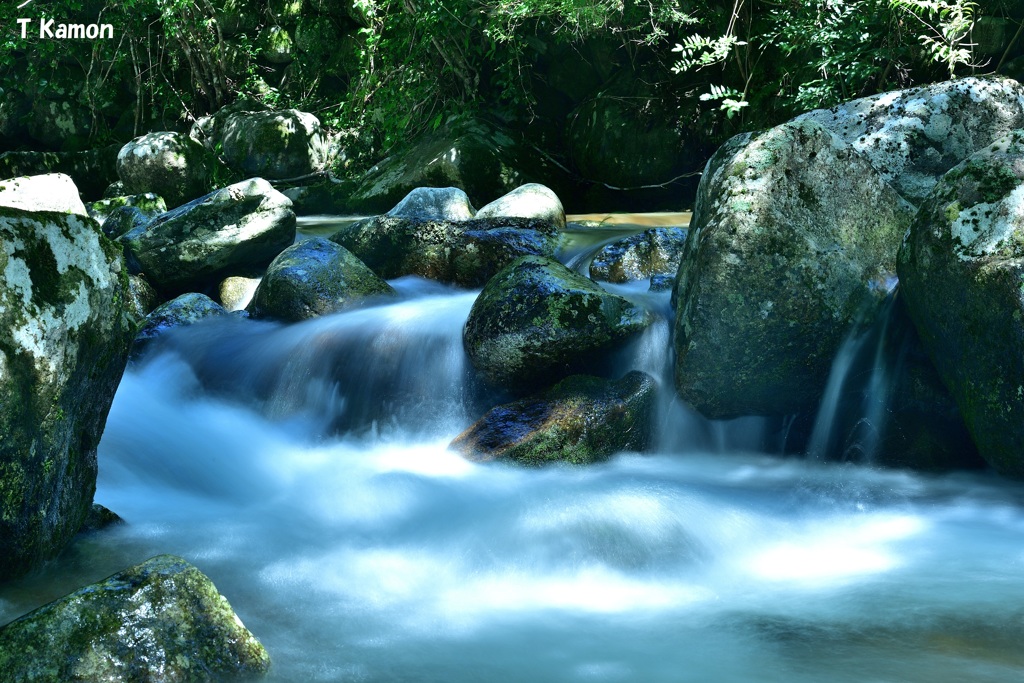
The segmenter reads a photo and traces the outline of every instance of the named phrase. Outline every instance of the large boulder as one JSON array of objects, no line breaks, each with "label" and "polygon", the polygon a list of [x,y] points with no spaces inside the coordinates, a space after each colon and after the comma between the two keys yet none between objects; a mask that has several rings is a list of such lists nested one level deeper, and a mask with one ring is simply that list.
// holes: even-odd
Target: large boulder
[{"label": "large boulder", "polygon": [[634,371],[617,381],[582,375],[569,377],[543,393],[493,408],[452,442],[450,447],[475,461],[509,460],[528,465],[541,465],[559,461],[580,464],[602,461],[620,450],[641,451],[647,448],[651,437],[655,407],[656,383],[645,373]]},{"label": "large boulder", "polygon": [[388,279],[411,274],[468,287],[480,287],[496,273],[516,259],[525,255],[554,256],[559,243],[558,231],[553,223],[543,220],[516,218],[491,218],[454,221],[424,220],[383,215],[353,224],[330,238],[343,246],[380,276]]},{"label": "large boulder", "polygon": [[179,683],[243,679],[250,680],[267,672],[271,659],[260,642],[248,631],[209,578],[193,565],[178,557],[163,554],[47,604],[0,629],[0,669],[8,683],[27,683],[31,681],[160,681]]},{"label": "large boulder", "polygon": [[0,181],[0,206],[8,207],[30,211],[50,211],[87,216],[87,210],[80,197],[78,189],[70,177],[59,172],[41,175],[16,177]]},{"label": "large boulder", "polygon": [[392,217],[428,221],[447,221],[452,222],[472,219],[475,212],[466,193],[459,188],[449,187],[444,188],[420,187],[411,191],[385,215]]},{"label": "large boulder", "polygon": [[815,110],[798,117],[795,121],[813,121],[825,126],[861,153],[903,197],[916,205],[920,203],[943,174],[975,152],[1013,130],[1024,127],[1024,86],[1012,79],[995,76],[966,78],[862,98],[825,110]]},{"label": "large boulder", "polygon": [[233,271],[264,266],[294,241],[296,221],[289,199],[271,187],[267,181],[257,178],[230,185],[163,214],[148,224],[131,230],[120,238],[130,258],[130,264],[137,266],[157,289],[171,293],[205,289]]},{"label": "large boulder", "polygon": [[464,328],[464,346],[473,365],[487,383],[516,392],[526,392],[578,372],[593,371],[609,353],[621,347],[649,324],[650,316],[640,307],[621,297],[608,293],[593,282],[551,259],[526,255],[516,260],[490,279],[474,303]]},{"label": "large boulder", "polygon": [[117,158],[117,171],[127,194],[139,194],[151,192],[163,197],[169,206],[175,207],[206,194],[211,188],[215,161],[210,153],[198,142],[183,134],[172,132],[155,132],[138,137],[122,147]]},{"label": "large boulder", "polygon": [[862,156],[820,124],[804,121],[785,124],[755,136],[741,136],[729,142],[707,163],[676,284],[675,379],[680,396],[708,417],[723,418],[751,414],[785,414],[814,410],[823,391],[833,359],[846,333],[867,307],[880,305],[895,267],[895,254],[914,211]]},{"label": "large boulder", "polygon": [[272,179],[285,179],[306,175],[322,168],[326,162],[327,148],[318,118],[312,114],[293,109],[270,111],[247,111],[232,113],[225,118],[214,144],[220,144],[222,154],[228,165],[248,177],[257,176]]},{"label": "large boulder", "polygon": [[126,309],[128,294],[127,274],[119,248],[104,238],[92,218],[72,214],[0,208],[0,325],[0,579],[19,575],[59,552],[80,527],[92,503],[97,471],[96,451],[111,403],[125,366],[134,326]]},{"label": "large boulder", "polygon": [[1022,294],[1024,268],[1024,133],[1017,131],[999,140],[949,171],[934,188],[917,215],[899,255],[899,277],[909,310],[929,355],[955,399],[981,455],[1000,473],[1024,478],[1024,301]]},{"label": "large boulder", "polygon": [[254,318],[271,318],[294,322],[344,310],[361,305],[374,298],[394,296],[396,291],[345,248],[324,238],[316,237],[295,244],[282,252],[269,266],[248,308]]},{"label": "large boulder", "polygon": [[596,280],[619,283],[651,278],[660,275],[676,274],[681,261],[687,234],[686,228],[670,227],[651,228],[602,247],[592,260],[589,269],[590,277]]}]

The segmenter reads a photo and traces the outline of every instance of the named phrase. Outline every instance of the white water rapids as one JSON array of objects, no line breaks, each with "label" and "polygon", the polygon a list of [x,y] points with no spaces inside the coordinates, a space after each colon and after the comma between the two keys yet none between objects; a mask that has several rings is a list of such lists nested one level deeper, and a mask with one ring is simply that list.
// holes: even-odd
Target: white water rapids
[{"label": "white water rapids", "polygon": [[[487,681],[774,682],[1010,682],[1024,679],[1024,487],[983,474],[926,475],[771,456],[749,450],[765,440],[758,420],[709,427],[670,402],[671,387],[664,386],[659,454],[621,454],[603,465],[533,469],[470,463],[446,450],[446,444],[489,406],[479,404],[461,345],[461,328],[475,295],[407,279],[399,283],[404,301],[285,327],[244,321],[203,325],[179,332],[163,351],[125,373],[101,443],[97,501],[120,514],[128,524],[80,538],[57,563],[0,590],[0,624],[57,596],[158,554],[178,553],[207,573],[272,655],[271,681]],[[667,378],[668,326],[662,321],[621,362]],[[667,293],[647,303],[665,309]]]}]

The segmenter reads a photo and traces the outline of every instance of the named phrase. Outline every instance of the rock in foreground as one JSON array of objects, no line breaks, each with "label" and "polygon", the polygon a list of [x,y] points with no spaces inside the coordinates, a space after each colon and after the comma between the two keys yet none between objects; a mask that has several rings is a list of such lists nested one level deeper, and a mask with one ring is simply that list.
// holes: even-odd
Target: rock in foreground
[{"label": "rock in foreground", "polygon": [[935,187],[918,214],[899,256],[899,275],[909,311],[930,358],[952,394],[982,457],[1002,474],[1024,478],[1024,343],[1024,220],[1024,132],[1010,134],[949,171]]},{"label": "rock in foreground", "polygon": [[651,436],[654,413],[655,381],[645,373],[634,371],[615,382],[595,377],[578,375],[567,378],[551,389],[538,395],[495,407],[451,443],[451,447],[475,461],[511,460],[528,465],[540,465],[561,461],[577,464],[585,464],[603,460],[620,450],[640,451],[646,449]]},{"label": "rock in foreground", "polygon": [[0,207],[0,369],[0,579],[20,575],[59,552],[80,527],[89,510],[95,488],[97,469],[96,452],[110,406],[125,366],[135,326],[126,308],[129,297],[127,275],[119,247],[104,238],[91,218],[66,213],[30,212]]},{"label": "rock in foreground", "polygon": [[475,301],[465,325],[463,337],[465,348],[474,366],[488,383],[516,392],[530,391],[577,372],[592,370],[609,353],[621,347],[647,326],[651,318],[642,308],[621,297],[608,293],[593,282],[551,259],[528,256],[515,261],[492,278]]},{"label": "rock in foreground", "polygon": [[267,671],[271,660],[260,642],[247,630],[207,576],[181,558],[163,554],[35,610],[0,629],[0,673],[6,683],[66,681],[88,681],[173,683],[202,682],[254,677]]}]

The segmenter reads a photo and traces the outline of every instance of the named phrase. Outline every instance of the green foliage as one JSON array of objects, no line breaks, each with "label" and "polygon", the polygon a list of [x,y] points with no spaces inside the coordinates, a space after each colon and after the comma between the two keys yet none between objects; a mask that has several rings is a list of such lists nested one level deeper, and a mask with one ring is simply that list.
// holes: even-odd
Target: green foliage
[{"label": "green foliage", "polygon": [[900,9],[919,20],[926,32],[918,36],[933,60],[945,66],[951,78],[955,78],[957,66],[973,66],[972,44],[969,37],[975,22],[978,5],[970,0],[954,0],[950,2],[943,0],[890,0],[892,6]]}]

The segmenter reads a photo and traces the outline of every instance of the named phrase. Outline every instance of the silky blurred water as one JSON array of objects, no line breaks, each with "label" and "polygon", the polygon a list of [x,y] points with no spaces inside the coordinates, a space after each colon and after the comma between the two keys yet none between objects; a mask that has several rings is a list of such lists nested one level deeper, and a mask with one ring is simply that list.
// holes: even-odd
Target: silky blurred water
[{"label": "silky blurred water", "polygon": [[461,349],[461,329],[476,294],[404,278],[400,301],[289,326],[243,321],[215,322],[176,332],[124,375],[100,447],[97,501],[119,513],[128,524],[80,537],[57,562],[0,590],[0,622],[159,553],[178,553],[206,572],[273,656],[272,681],[432,681],[855,682],[1009,682],[1024,680],[1024,487],[983,474],[926,475],[768,455],[770,426],[756,418],[709,424],[672,399],[668,297],[626,285],[615,290],[647,305],[660,319],[616,360],[623,369],[644,369],[660,381],[657,454],[622,453],[597,466],[532,469],[466,462],[445,446],[488,407]]}]

